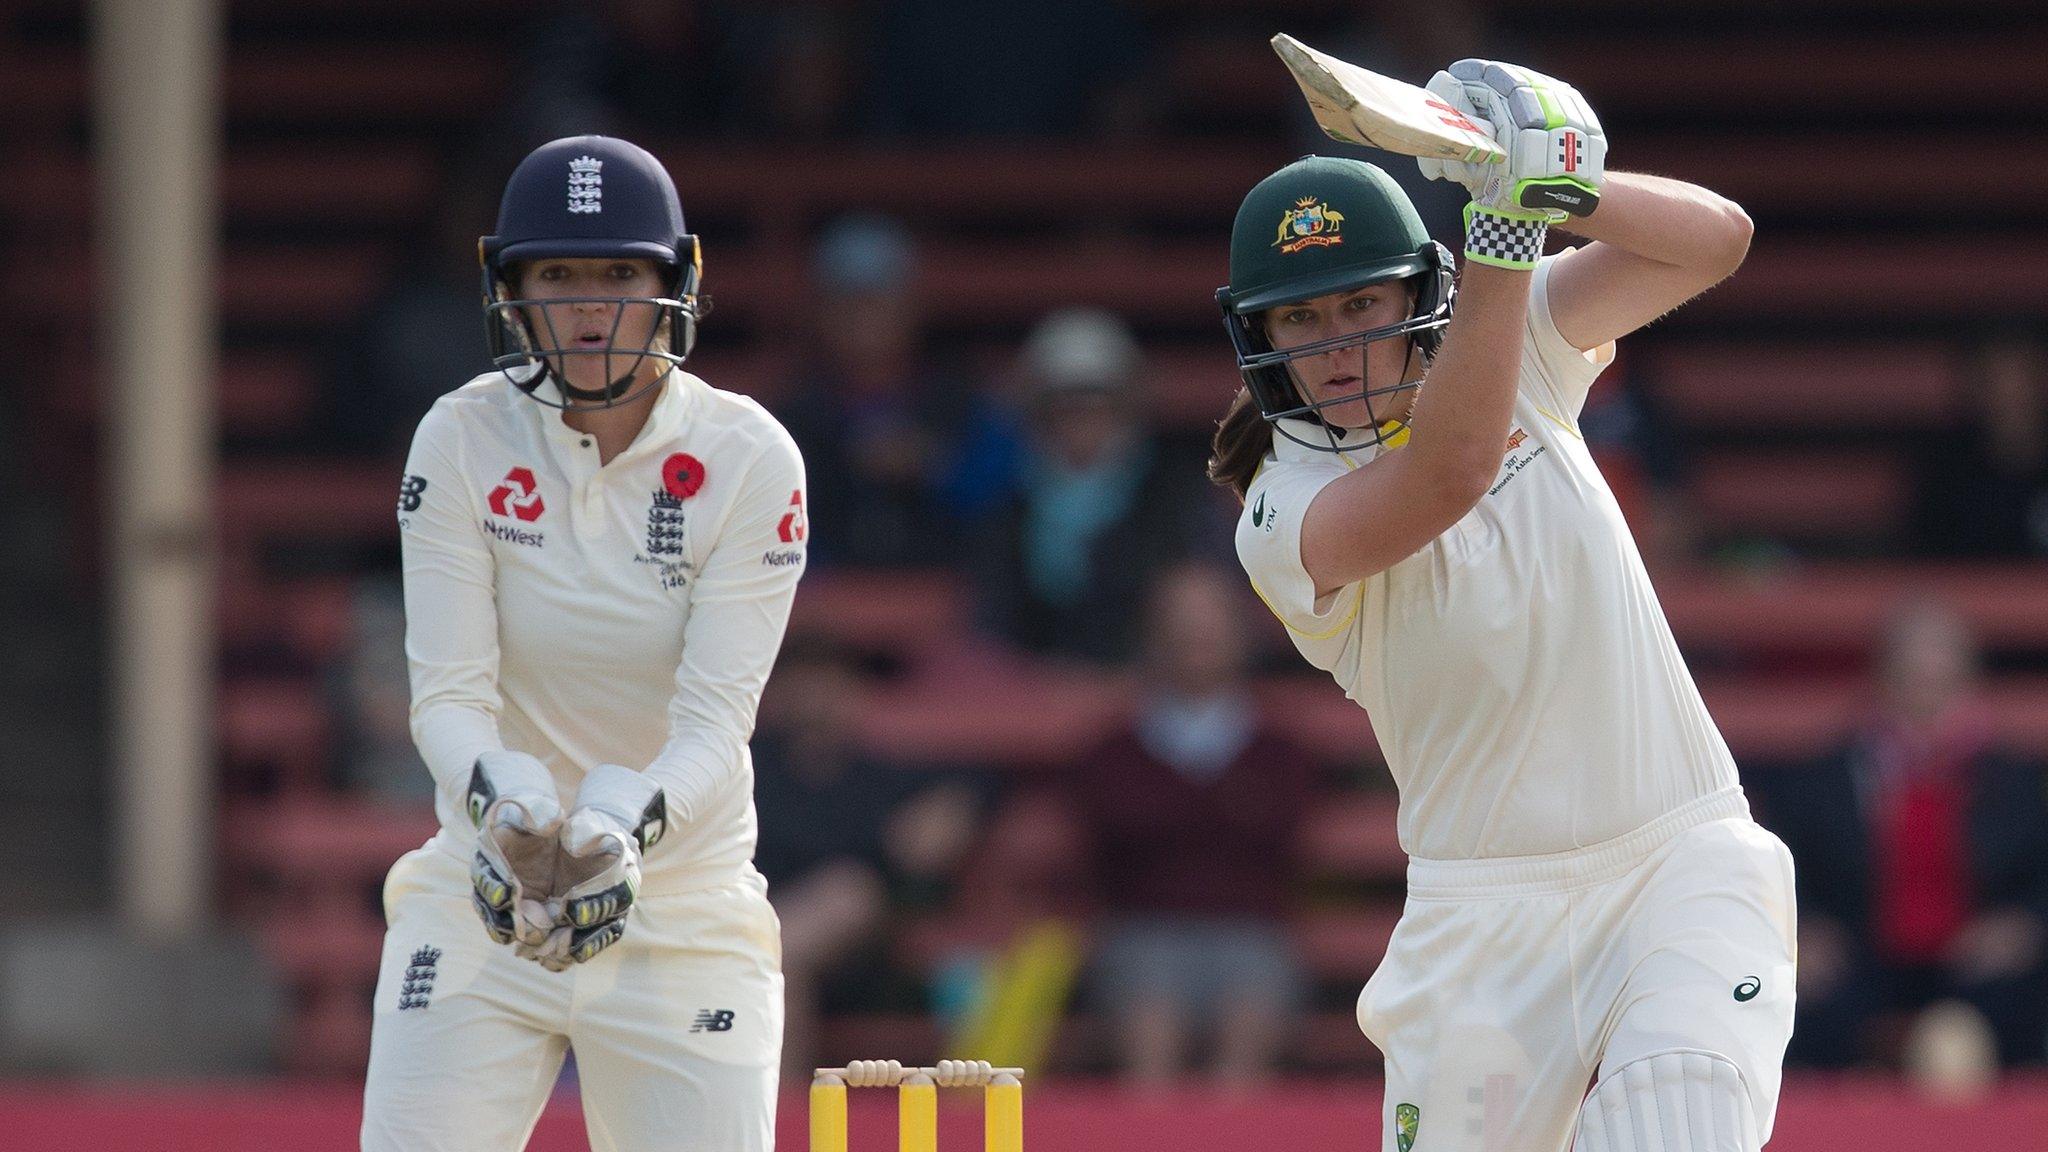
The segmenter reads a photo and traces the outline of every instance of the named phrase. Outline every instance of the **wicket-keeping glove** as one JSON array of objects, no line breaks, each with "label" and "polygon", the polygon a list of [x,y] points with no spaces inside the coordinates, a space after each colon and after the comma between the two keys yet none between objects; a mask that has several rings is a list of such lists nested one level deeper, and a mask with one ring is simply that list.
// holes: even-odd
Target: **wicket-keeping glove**
[{"label": "wicket-keeping glove", "polygon": [[468,788],[467,811],[477,834],[477,848],[471,867],[473,902],[492,940],[502,944],[517,940],[539,944],[552,928],[552,917],[545,904],[553,885],[562,812],[551,773],[536,757],[517,751],[490,751],[476,758]]},{"label": "wicket-keeping glove", "polygon": [[1601,124],[1581,94],[1569,84],[1518,65],[1468,57],[1437,73],[1426,86],[1430,92],[1471,118],[1485,121],[1495,140],[1507,154],[1505,162],[1477,163],[1418,158],[1423,176],[1464,184],[1477,207],[1511,219],[1538,213],[1557,223],[1567,214],[1588,215],[1598,204],[1607,145]]},{"label": "wicket-keeping glove", "polygon": [[522,943],[517,952],[554,971],[589,960],[624,936],[627,913],[637,897],[641,879],[641,856],[658,843],[668,829],[665,795],[659,784],[639,771],[613,764],[601,764],[584,776],[575,806],[560,828],[555,897],[550,903],[555,926],[537,947]]}]

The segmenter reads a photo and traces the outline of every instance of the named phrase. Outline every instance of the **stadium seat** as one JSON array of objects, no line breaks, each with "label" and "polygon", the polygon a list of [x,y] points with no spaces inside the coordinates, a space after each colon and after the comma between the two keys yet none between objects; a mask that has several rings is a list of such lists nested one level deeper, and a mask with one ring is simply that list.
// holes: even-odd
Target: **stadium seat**
[{"label": "stadium seat", "polygon": [[2048,571],[2036,565],[1936,565],[1835,562],[1763,574],[1701,570],[1663,574],[1657,581],[1658,597],[1681,644],[1753,653],[1814,652],[1867,653],[1880,637],[1885,618],[1907,599],[1934,596],[1956,607],[1992,650],[2048,653]]},{"label": "stadium seat", "polygon": [[[269,224],[302,227],[314,223],[388,227],[391,221],[425,218],[438,188],[435,157],[427,145],[403,140],[370,143],[301,143],[286,147],[262,144],[230,146],[217,179],[226,217],[234,225]],[[34,227],[42,237],[83,237],[92,225],[96,190],[89,155],[76,147],[55,144],[0,153],[0,180],[16,191],[10,200],[10,214],[23,226]]]},{"label": "stadium seat", "polygon": [[[312,418],[320,401],[314,366],[303,356],[260,351],[238,351],[226,354],[218,367],[216,399],[219,428],[227,434],[259,438],[301,431]],[[44,400],[51,414],[87,427],[95,425],[103,408],[105,381],[91,360],[80,357],[55,357],[48,374],[59,382]]]},{"label": "stadium seat", "polygon": [[[1841,739],[1869,706],[1870,686],[1863,678],[1804,678],[1785,680],[1745,677],[1727,678],[1701,677],[1701,690],[1711,713],[1739,760],[1787,761],[1816,756]],[[2009,746],[2030,756],[2048,756],[2048,678],[2033,675],[2002,677],[1989,683],[1982,694],[1996,732]]]},{"label": "stadium seat", "polygon": [[231,553],[239,549],[253,550],[286,537],[296,540],[383,542],[395,537],[396,478],[389,465],[379,461],[298,459],[290,462],[244,463],[224,470],[219,477],[216,504],[219,513],[223,548]]},{"label": "stadium seat", "polygon": [[792,609],[790,632],[817,635],[860,650],[911,660],[934,646],[957,643],[970,626],[967,590],[956,574],[946,570],[859,571],[826,570],[806,575]]},{"label": "stadium seat", "polygon": [[[306,333],[327,332],[331,324],[364,308],[381,286],[390,260],[380,247],[356,242],[283,246],[233,245],[223,253],[218,279],[221,320],[230,325],[280,327]],[[66,323],[99,307],[96,273],[89,251],[56,252],[47,263],[9,269],[0,276],[0,299],[22,316],[44,323]]]},{"label": "stadium seat", "polygon": [[291,985],[297,1005],[285,1050],[287,1068],[299,1074],[358,1075],[367,1056],[371,1014],[367,1002],[377,978],[384,926],[374,898],[388,869],[400,856],[424,843],[438,825],[430,806],[300,794],[269,801],[242,801],[225,810],[219,834],[225,861],[242,879],[234,886],[245,890],[269,961]]},{"label": "stadium seat", "polygon": [[[2048,93],[2048,81],[2034,65],[2037,43],[2025,37],[1961,30],[1944,35],[1845,40],[1831,24],[1823,32],[1749,31],[1738,25],[1708,37],[1692,29],[1680,34],[1630,33],[1612,28],[1530,38],[1518,60],[1572,81],[1597,108],[1620,108],[1636,119],[1713,111],[1724,116],[1736,100],[1750,119],[1777,118],[1806,128],[1820,117],[1854,114],[1867,124],[1887,116],[1976,118],[1981,110]],[[1165,84],[1185,108],[1208,112],[1275,105],[1298,97],[1263,39],[1234,29],[1176,37],[1165,45]],[[1727,147],[1719,156],[1723,164],[1741,161],[1740,147]],[[1882,75],[1886,83],[1872,87],[1867,78]],[[1420,84],[1426,75],[1399,77]]]},{"label": "stadium seat", "polygon": [[[849,148],[723,148],[710,152],[691,142],[651,145],[681,175],[684,200],[690,211],[746,221],[749,235],[788,234],[852,207],[897,214],[913,220],[944,219],[949,236],[1013,229],[1020,223],[1065,225],[1077,219],[1134,226],[1141,231],[1192,220],[1226,228],[1243,194],[1271,168],[1265,158],[1231,144],[1195,143],[1174,146],[1008,141]],[[1105,196],[1105,189],[1170,188],[1171,197]]]},{"label": "stadium seat", "polygon": [[218,695],[220,755],[235,776],[266,778],[278,792],[300,795],[324,791],[334,726],[329,706],[312,686],[298,680],[239,678],[224,682]]},{"label": "stadium seat", "polygon": [[1895,534],[1909,503],[1909,479],[1904,461],[1887,449],[1787,452],[1721,450],[1703,456],[1694,466],[1690,490],[1704,528],[1721,537],[1787,537],[1803,541],[1848,542],[1874,547]]},{"label": "stadium seat", "polygon": [[229,808],[222,821],[222,841],[229,856],[285,883],[314,886],[353,883],[367,877],[378,881],[399,856],[427,842],[439,825],[430,805],[329,795],[245,801]]},{"label": "stadium seat", "polygon": [[1954,349],[1937,341],[1855,340],[1837,338],[1796,343],[1715,341],[1666,342],[1637,360],[1669,415],[1685,427],[1773,433],[1789,429],[1829,433],[1873,429],[1905,433],[1933,431],[1954,417],[1963,383]]}]

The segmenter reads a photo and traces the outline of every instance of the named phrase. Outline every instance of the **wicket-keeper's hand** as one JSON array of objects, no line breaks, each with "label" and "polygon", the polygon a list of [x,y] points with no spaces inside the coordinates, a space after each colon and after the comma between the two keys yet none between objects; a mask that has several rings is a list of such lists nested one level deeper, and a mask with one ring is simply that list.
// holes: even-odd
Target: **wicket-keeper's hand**
[{"label": "wicket-keeper's hand", "polygon": [[556,900],[551,902],[555,925],[539,946],[520,945],[518,953],[556,971],[592,958],[624,936],[627,914],[637,896],[641,880],[641,856],[667,832],[665,792],[641,771],[607,763],[591,770],[581,783],[576,804],[560,828]]},{"label": "wicket-keeper's hand", "polygon": [[553,926],[545,904],[554,881],[558,831],[563,817],[553,778],[544,764],[529,754],[513,751],[491,751],[477,757],[468,787],[467,810],[477,834],[477,848],[471,867],[474,904],[491,938],[500,944],[521,941],[540,944]]}]

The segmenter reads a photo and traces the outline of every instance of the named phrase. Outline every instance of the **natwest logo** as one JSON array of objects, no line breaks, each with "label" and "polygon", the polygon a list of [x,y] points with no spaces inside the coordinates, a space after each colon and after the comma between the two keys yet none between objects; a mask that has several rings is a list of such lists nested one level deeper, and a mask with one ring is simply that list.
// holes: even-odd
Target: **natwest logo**
[{"label": "natwest logo", "polygon": [[489,493],[488,502],[491,512],[499,517],[512,516],[527,523],[537,520],[544,512],[544,503],[537,491],[537,482],[531,468],[513,467],[506,475],[503,482]]}]

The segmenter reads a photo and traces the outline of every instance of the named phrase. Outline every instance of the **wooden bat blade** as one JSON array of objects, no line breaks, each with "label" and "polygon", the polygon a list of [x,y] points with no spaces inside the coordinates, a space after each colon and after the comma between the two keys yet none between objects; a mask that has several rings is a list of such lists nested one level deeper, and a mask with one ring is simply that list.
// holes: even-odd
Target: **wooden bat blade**
[{"label": "wooden bat blade", "polygon": [[1506,158],[1483,123],[1472,120],[1425,89],[1374,73],[1317,51],[1285,34],[1273,36],[1272,46],[1299,85],[1319,125],[1332,138],[1349,143],[1369,145],[1400,154],[1470,162],[1497,162]]}]

